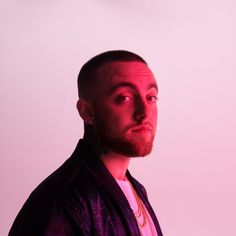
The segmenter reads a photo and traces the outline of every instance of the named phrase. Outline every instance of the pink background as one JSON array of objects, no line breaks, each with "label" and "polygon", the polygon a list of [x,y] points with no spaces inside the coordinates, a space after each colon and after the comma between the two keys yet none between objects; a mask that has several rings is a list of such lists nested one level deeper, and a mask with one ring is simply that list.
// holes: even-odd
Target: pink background
[{"label": "pink background", "polygon": [[147,158],[134,160],[131,164],[130,170],[147,188],[150,200],[160,221],[165,236],[236,236],[236,230],[236,172],[236,90],[236,2],[232,0],[164,0],[92,0],[83,1],[73,0],[14,0],[0,0],[0,100],[1,108],[0,139],[1,150],[0,169],[0,236],[6,236],[14,218],[31,191],[48,175],[69,157],[83,131],[82,122],[77,113],[75,106],[77,98],[76,78],[82,63],[98,53],[111,49],[126,49],[139,53],[148,61],[158,80],[160,92],[159,97],[159,116],[158,131],[153,153]]}]

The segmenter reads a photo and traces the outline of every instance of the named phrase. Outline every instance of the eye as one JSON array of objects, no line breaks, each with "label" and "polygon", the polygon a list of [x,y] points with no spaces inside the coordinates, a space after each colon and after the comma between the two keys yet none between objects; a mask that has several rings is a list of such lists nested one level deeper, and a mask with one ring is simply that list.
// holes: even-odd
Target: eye
[{"label": "eye", "polygon": [[158,99],[158,97],[156,96],[148,96],[147,99],[148,102],[153,103],[157,101]]},{"label": "eye", "polygon": [[131,97],[129,96],[120,95],[116,97],[116,101],[118,104],[122,104],[127,102],[131,100]]}]

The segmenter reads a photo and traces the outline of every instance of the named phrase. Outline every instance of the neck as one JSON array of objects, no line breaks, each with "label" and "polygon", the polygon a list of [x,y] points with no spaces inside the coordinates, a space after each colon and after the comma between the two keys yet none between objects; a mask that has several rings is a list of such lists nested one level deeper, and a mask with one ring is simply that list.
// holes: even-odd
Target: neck
[{"label": "neck", "polygon": [[126,171],[127,171],[130,160],[130,157],[120,155],[116,153],[110,152],[100,156],[101,161],[102,161],[108,170],[115,179],[124,180],[126,175]]},{"label": "neck", "polygon": [[124,180],[126,175],[126,171],[127,171],[130,160],[130,157],[125,156],[111,151],[103,148],[99,143],[97,140],[96,136],[94,133],[93,127],[89,125],[85,125],[85,130],[84,139],[88,141],[93,147],[95,151],[98,155],[103,163],[114,178],[117,179]]}]

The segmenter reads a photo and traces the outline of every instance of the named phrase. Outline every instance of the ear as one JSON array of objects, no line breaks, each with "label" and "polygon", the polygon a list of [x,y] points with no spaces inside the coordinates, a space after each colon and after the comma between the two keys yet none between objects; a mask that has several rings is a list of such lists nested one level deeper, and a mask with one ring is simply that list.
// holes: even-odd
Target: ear
[{"label": "ear", "polygon": [[79,113],[85,124],[87,124],[92,125],[94,120],[93,110],[90,102],[82,99],[80,99],[79,101],[78,99],[77,105],[77,109]]}]

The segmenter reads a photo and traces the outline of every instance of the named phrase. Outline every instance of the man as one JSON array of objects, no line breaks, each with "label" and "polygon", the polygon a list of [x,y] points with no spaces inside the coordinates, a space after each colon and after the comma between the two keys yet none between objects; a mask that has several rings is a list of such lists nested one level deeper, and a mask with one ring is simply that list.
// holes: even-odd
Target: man
[{"label": "man", "polygon": [[151,152],[157,121],[157,107],[156,103],[158,90],[154,76],[144,60],[136,54],[126,51],[108,51],[93,58],[82,67],[78,77],[78,84],[79,100],[77,104],[78,111],[84,122],[84,137],[79,142],[72,156],[58,169],[38,186],[32,193],[18,215],[10,231],[9,236],[35,236],[39,235],[50,236],[99,235],[103,236],[144,235],[155,235],[162,236],[160,226],[148,200],[144,187],[132,177],[128,170],[130,158],[144,156]]}]

